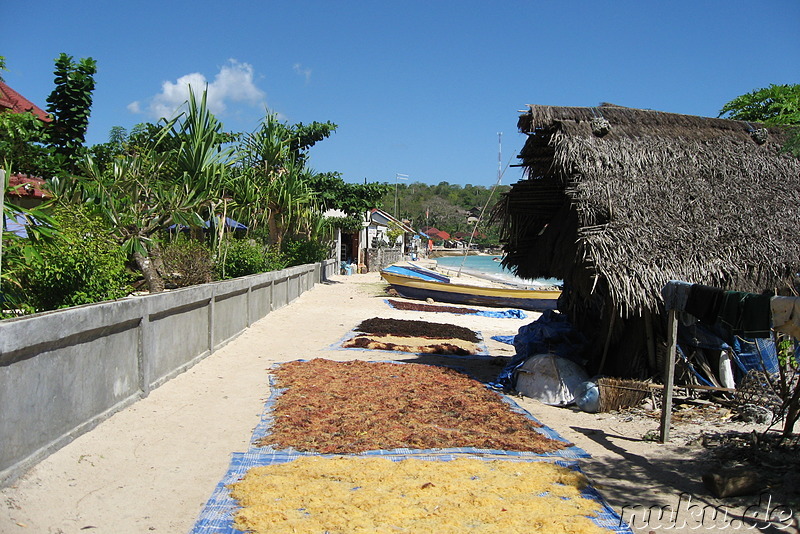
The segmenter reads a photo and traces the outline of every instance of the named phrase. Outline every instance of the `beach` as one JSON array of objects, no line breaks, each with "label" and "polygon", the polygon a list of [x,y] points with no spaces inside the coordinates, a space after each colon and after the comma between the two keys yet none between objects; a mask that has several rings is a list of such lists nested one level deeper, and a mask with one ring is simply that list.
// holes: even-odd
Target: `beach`
[{"label": "beach", "polygon": [[[41,462],[9,487],[1,489],[0,533],[189,533],[218,482],[227,471],[232,453],[245,451],[268,398],[270,369],[276,364],[301,359],[395,361],[452,366],[482,381],[493,381],[515,348],[490,338],[496,335],[512,335],[539,315],[529,311],[524,319],[398,310],[386,305],[386,285],[376,272],[361,275],[335,276],[331,282],[315,286],[290,304],[269,314],[222,348],[129,407],[117,413]],[[710,497],[699,478],[708,463],[697,437],[707,428],[749,428],[726,419],[697,424],[676,420],[671,443],[660,444],[646,437],[659,429],[657,419],[623,413],[589,414],[573,408],[549,407],[523,396],[513,399],[543,423],[591,455],[579,465],[611,507],[624,517],[634,506],[653,507],[687,505],[686,496],[692,497],[691,505],[732,507],[740,512],[753,504],[754,496],[722,501]],[[359,322],[372,317],[410,319],[455,324],[480,332],[490,358],[461,358],[382,351],[341,349],[341,342]],[[678,521],[671,532],[694,532],[691,521],[682,528]],[[634,531],[654,531],[652,523],[638,525],[633,521]]]},{"label": "beach", "polygon": [[440,256],[426,260],[421,260],[427,262],[438,270],[452,277],[478,278],[500,284],[517,288],[534,289],[557,287],[562,285],[562,281],[553,278],[530,280],[520,278],[501,266],[501,256],[488,254],[471,254],[466,256],[462,255],[452,255]]}]

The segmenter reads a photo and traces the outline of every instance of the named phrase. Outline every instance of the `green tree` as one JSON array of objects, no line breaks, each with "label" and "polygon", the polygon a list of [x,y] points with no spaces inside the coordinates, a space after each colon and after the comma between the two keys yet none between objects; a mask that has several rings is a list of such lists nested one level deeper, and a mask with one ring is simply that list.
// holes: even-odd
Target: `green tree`
[{"label": "green tree", "polygon": [[335,209],[340,210],[349,215],[361,217],[369,209],[382,207],[382,198],[395,190],[389,183],[346,183],[337,172],[330,172],[328,173],[320,173],[313,176],[309,184],[311,188],[316,194],[321,210]]},{"label": "green tree", "polygon": [[64,156],[68,161],[68,171],[74,172],[82,155],[92,102],[92,94],[95,88],[94,75],[97,69],[95,60],[91,58],[84,58],[75,63],[72,56],[62,53],[55,61],[55,87],[47,99],[48,105],[47,109],[54,119],[49,128],[49,141],[55,149],[56,153]]},{"label": "green tree", "polygon": [[7,169],[12,169],[16,172],[39,176],[51,176],[57,172],[60,167],[60,158],[54,156],[53,151],[46,144],[47,135],[46,124],[32,113],[0,113],[0,163]]},{"label": "green tree", "polygon": [[766,88],[757,89],[746,94],[737,97],[725,104],[720,111],[719,116],[732,119],[748,121],[761,122],[769,126],[789,126],[794,132],[783,148],[800,158],[800,128],[796,127],[800,125],[800,84],[789,84],[777,85],[773,84]]},{"label": "green tree", "polygon": [[313,233],[309,229],[313,223],[312,213],[317,206],[314,191],[310,186],[317,174],[305,166],[308,150],[317,142],[328,137],[336,128],[335,124],[314,122],[310,125],[289,125],[280,121],[274,113],[268,112],[257,130],[242,137],[239,144],[240,162],[233,186],[228,189],[236,204],[236,212],[251,222],[251,227],[268,226],[268,244],[280,251],[286,235],[302,233],[304,226],[306,235]]},{"label": "green tree", "polygon": [[[132,257],[143,274],[151,293],[164,290],[164,272],[157,235],[173,224],[199,227],[220,202],[224,180],[230,163],[230,151],[221,149],[221,125],[207,107],[205,93],[200,101],[190,92],[187,113],[164,125],[152,143],[146,143],[138,153],[124,154],[114,158],[110,170],[101,169],[90,155],[85,162],[86,176],[78,185],[79,194],[64,195],[71,198],[77,197],[93,206],[103,217],[118,241]],[[161,150],[161,141],[175,148],[168,150]]]}]

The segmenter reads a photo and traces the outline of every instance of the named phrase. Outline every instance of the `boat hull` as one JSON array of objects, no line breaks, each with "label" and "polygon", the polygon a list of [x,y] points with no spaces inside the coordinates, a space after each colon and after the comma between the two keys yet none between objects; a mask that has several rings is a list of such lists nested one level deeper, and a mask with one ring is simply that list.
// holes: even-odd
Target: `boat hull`
[{"label": "boat hull", "polygon": [[533,290],[476,286],[427,280],[385,271],[381,271],[381,275],[401,296],[412,299],[423,300],[431,299],[438,302],[496,307],[509,307],[535,311],[540,311],[557,309],[557,303],[561,290]]}]

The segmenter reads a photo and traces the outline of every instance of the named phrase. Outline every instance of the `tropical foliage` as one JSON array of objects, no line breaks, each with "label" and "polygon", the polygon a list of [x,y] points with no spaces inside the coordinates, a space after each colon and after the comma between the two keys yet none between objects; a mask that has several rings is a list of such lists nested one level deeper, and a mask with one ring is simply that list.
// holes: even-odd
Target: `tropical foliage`
[{"label": "tropical foliage", "polygon": [[725,104],[720,111],[720,116],[733,119],[758,122],[762,122],[769,126],[790,126],[794,132],[784,147],[788,151],[800,158],[800,102],[800,84],[789,84],[777,85],[773,84],[766,88],[757,89],[746,94],[737,97]]},{"label": "tropical foliage", "polygon": [[130,292],[131,274],[126,267],[127,256],[115,240],[102,220],[93,216],[82,206],[74,205],[56,209],[51,220],[58,231],[32,243],[28,239],[16,238],[5,239],[3,249],[4,295],[12,304],[26,312],[35,312],[72,306],[123,297]]},{"label": "tropical foliage", "polygon": [[[90,111],[97,63],[89,57],[77,61],[63,53],[55,61],[55,87],[47,101],[52,122],[41,121],[32,114],[0,114],[0,162],[7,173],[22,173],[45,177],[54,200],[30,211],[6,201],[3,208],[15,219],[29,221],[27,240],[4,231],[3,286],[4,309],[29,312],[74,304],[93,299],[114,298],[130,290],[129,284],[139,271],[143,279],[135,283],[154,293],[164,289],[280,268],[329,258],[333,225],[342,220],[360,228],[362,213],[375,205],[387,186],[346,184],[337,173],[319,174],[307,166],[311,147],[335,133],[337,126],[329,122],[287,124],[268,111],[253,133],[229,133],[208,109],[206,95],[190,93],[182,114],[171,120],[140,124],[129,130],[114,126],[107,143],[84,147]],[[96,276],[92,265],[105,265],[108,276],[90,282],[67,272],[73,269]],[[331,220],[322,216],[323,208],[345,209],[349,217]],[[98,249],[89,249],[77,238],[80,233],[97,241]],[[46,282],[60,288],[48,296],[35,289]],[[0,57],[0,69],[4,68],[5,58]]]},{"label": "tropical foliage", "polygon": [[[477,227],[476,233],[478,237],[474,242],[484,244],[497,244],[499,239],[497,226],[489,223],[489,211],[499,199],[501,194],[509,190],[509,186],[488,187],[468,184],[464,186],[442,182],[436,185],[429,185],[417,182],[402,184],[397,187],[398,218],[409,220],[414,228],[435,227],[452,235],[460,233],[471,234],[476,228],[473,216],[479,215],[484,207],[488,206]],[[383,197],[382,203],[387,206],[395,204],[395,188],[391,187]]]},{"label": "tropical foliage", "polygon": [[[252,133],[228,133],[208,108],[206,94],[190,93],[182,113],[171,120],[139,124],[129,130],[114,126],[106,143],[85,147],[97,63],[91,58],[76,60],[64,53],[55,60],[55,87],[47,100],[52,122],[41,121],[32,114],[0,114],[0,162],[8,173],[22,173],[45,177],[54,200],[29,212],[6,201],[4,209],[30,222],[28,240],[4,233],[3,238],[8,251],[3,261],[3,292],[7,308],[34,311],[122,295],[133,285],[151,292],[322,260],[330,257],[336,228],[351,233],[361,229],[365,215],[372,208],[394,203],[390,195],[396,189],[385,183],[346,183],[337,172],[317,172],[308,165],[311,148],[336,132],[337,125],[330,122],[288,124],[269,111]],[[417,226],[423,224],[423,211],[431,212],[430,223],[443,225],[445,230],[465,229],[465,210],[485,201],[487,190],[470,186],[464,189],[443,182],[429,191],[420,183],[403,188],[400,204]],[[34,289],[46,283],[58,288],[49,295]],[[73,269],[92,276],[92,281],[81,278]],[[104,266],[105,276],[98,275],[95,266]],[[81,235],[97,241],[95,249]],[[336,216],[322,216],[328,210],[334,210]]]},{"label": "tropical foliage", "polygon": [[95,87],[94,76],[97,70],[96,62],[91,58],[84,58],[75,63],[70,55],[62,53],[55,61],[55,88],[47,99],[48,105],[47,111],[53,116],[54,120],[48,131],[49,143],[55,147],[55,152],[66,158],[69,163],[69,170],[74,171],[84,148],[85,136],[88,126],[93,92]]}]

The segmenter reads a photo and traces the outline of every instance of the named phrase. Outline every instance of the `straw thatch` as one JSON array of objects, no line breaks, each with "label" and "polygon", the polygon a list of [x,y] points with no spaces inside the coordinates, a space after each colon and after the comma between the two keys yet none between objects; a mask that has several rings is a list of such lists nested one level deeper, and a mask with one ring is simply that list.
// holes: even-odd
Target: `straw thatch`
[{"label": "straw thatch", "polygon": [[800,232],[797,225],[800,211],[800,161],[780,151],[786,133],[747,122],[675,114],[605,105],[593,108],[533,106],[519,118],[518,127],[529,136],[519,156],[527,178],[513,185],[494,211],[501,222],[506,254],[504,264],[523,278],[558,277],[565,281],[565,296],[559,307],[578,323],[603,323],[615,333],[611,344],[621,341],[624,320],[660,313],[662,286],[673,279],[751,292],[790,286],[800,267]]}]

